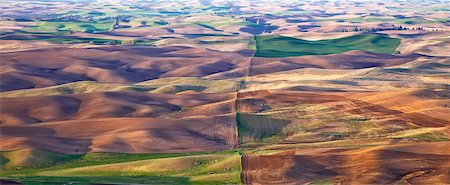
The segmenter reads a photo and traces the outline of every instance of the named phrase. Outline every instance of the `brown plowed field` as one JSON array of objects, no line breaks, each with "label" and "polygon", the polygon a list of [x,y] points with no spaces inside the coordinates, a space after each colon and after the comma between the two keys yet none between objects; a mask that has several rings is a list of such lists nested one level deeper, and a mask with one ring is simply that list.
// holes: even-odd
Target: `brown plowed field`
[{"label": "brown plowed field", "polygon": [[247,156],[242,157],[242,179],[245,184],[302,184],[321,181],[337,184],[450,184],[450,155],[447,150],[450,146],[449,142],[443,143],[430,143],[407,145],[398,145],[357,149],[333,149],[323,150],[318,152],[313,150],[308,151],[308,149],[288,152],[273,155]]}]

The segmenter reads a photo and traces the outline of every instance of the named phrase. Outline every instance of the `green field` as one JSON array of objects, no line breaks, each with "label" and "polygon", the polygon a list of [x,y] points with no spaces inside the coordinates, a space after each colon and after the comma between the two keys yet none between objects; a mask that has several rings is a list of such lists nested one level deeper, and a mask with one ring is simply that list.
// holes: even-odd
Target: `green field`
[{"label": "green field", "polygon": [[92,38],[79,37],[71,35],[69,31],[63,30],[59,30],[37,31],[38,30],[31,31],[27,31],[21,30],[16,32],[3,35],[0,40],[11,40],[34,41],[45,41],[57,44],[71,44],[80,43],[103,44],[122,44],[122,40],[109,39],[101,38],[96,38],[92,37]]},{"label": "green field", "polygon": [[255,36],[256,44],[256,50],[255,57],[289,57],[293,56],[316,55],[336,54],[354,50],[360,50],[369,52],[384,53],[392,54],[400,43],[400,39],[392,38],[383,35],[371,34],[360,34],[347,37],[325,40],[311,41],[283,36]]},{"label": "green field", "polygon": [[220,30],[216,28],[229,25],[245,25],[249,23],[241,20],[242,19],[230,18],[224,18],[222,19],[215,20],[199,21],[193,22],[194,25],[197,25],[214,30]]},{"label": "green field", "polygon": [[272,117],[269,115],[259,114],[255,114],[237,113],[236,117],[237,121],[238,131],[239,140],[241,144],[249,142],[260,141],[264,140],[281,133],[283,128],[291,122],[288,120],[270,118]]},{"label": "green field", "polygon": [[63,184],[80,185],[103,184],[130,184],[128,183],[137,184],[142,184],[175,185],[179,185],[190,184],[189,179],[190,178],[180,177],[150,176],[126,177],[110,176],[88,177],[83,177],[63,176],[59,177],[39,176],[35,176],[31,177],[24,177],[6,178],[4,179],[20,182],[26,185],[40,185],[44,184],[49,185],[59,185]]},{"label": "green field", "polygon": [[121,44],[122,41],[118,40],[109,39],[95,38],[90,38],[70,37],[59,37],[47,38],[41,37],[35,37],[37,38],[32,38],[18,39],[15,40],[30,40],[41,41],[45,41],[57,44],[77,44],[81,43],[100,44]]},{"label": "green field", "polygon": [[110,30],[113,26],[115,21],[113,20],[107,20],[105,21],[96,21],[90,22],[72,21],[68,22],[56,21],[44,21],[40,22],[35,26],[23,29],[26,31],[75,31],[96,32],[102,32]]},{"label": "green field", "polygon": [[35,149],[23,149],[14,151],[0,152],[2,163],[0,175],[0,179],[7,179],[21,182],[25,184],[62,184],[69,183],[73,184],[114,183],[157,184],[240,184],[240,152],[236,150],[217,152],[209,152],[166,154],[132,154],[110,153],[91,153],[80,155],[67,155]]}]

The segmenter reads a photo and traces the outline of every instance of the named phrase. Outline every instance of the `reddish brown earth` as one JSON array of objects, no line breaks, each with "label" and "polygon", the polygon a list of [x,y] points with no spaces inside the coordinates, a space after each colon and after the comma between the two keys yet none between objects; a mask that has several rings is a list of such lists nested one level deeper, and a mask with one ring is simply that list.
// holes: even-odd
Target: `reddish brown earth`
[{"label": "reddish brown earth", "polygon": [[60,121],[29,125],[7,126],[2,126],[1,131],[1,141],[0,150],[14,150],[24,148],[39,148],[60,153],[71,154],[77,154],[89,152],[108,152],[131,153],[177,153],[224,150],[233,148],[236,144],[235,137],[235,119],[234,115],[225,115],[221,116],[198,118],[114,118],[106,118]]},{"label": "reddish brown earth", "polygon": [[231,94],[183,94],[179,95],[120,92],[109,92],[62,96],[50,96],[15,98],[2,98],[2,104],[7,105],[1,109],[1,127],[0,135],[2,142],[0,146],[0,150],[12,150],[29,147],[39,148],[62,153],[83,153],[93,151],[139,153],[147,152],[167,153],[226,150],[236,146],[236,120],[231,101],[235,97]]},{"label": "reddish brown earth", "polygon": [[1,54],[2,62],[0,67],[0,71],[2,76],[0,90],[5,91],[30,88],[45,87],[65,83],[84,80],[95,81],[102,83],[122,83],[124,84],[138,82],[165,77],[209,77],[215,79],[219,79],[245,76],[247,70],[241,67],[247,65],[250,52],[232,53],[228,53],[216,52],[203,49],[199,49],[182,47],[158,48],[135,48],[115,46],[116,47],[94,48],[55,48],[5,53]]},{"label": "reddish brown earth", "polygon": [[[153,94],[133,92],[111,92],[68,95],[12,98],[1,98],[2,102],[5,106],[1,108],[1,150],[10,150],[28,147],[35,147],[65,153],[82,153],[92,151],[125,152],[166,152],[213,151],[233,148],[237,145],[236,120],[235,112],[248,113],[269,112],[278,108],[307,104],[318,104],[331,107],[316,114],[333,114],[337,112],[368,117],[374,122],[388,126],[397,125],[407,128],[411,126],[429,128],[440,128],[450,126],[450,119],[444,115],[450,111],[443,109],[435,114],[428,114],[426,107],[432,107],[450,102],[446,99],[431,100],[422,98],[428,93],[421,91],[365,92],[320,92],[277,90],[265,90],[238,93],[202,94]],[[293,110],[287,110],[280,113],[270,113],[287,121],[303,125],[306,121],[295,117],[304,113]],[[330,129],[334,122],[327,126],[315,131]],[[292,139],[288,142],[303,142],[303,139]],[[415,111],[408,111],[412,107]],[[386,100],[386,96],[392,97]]]},{"label": "reddish brown earth", "polygon": [[[383,92],[319,92],[303,91],[281,90],[263,90],[259,91],[253,91],[238,93],[237,110],[241,112],[251,112],[255,113],[270,110],[266,107],[279,108],[305,104],[318,104],[330,106],[329,112],[340,112],[359,115],[363,115],[387,123],[391,120],[398,121],[425,127],[443,127],[450,126],[450,118],[446,114],[450,113],[449,109],[441,106],[450,103],[450,100],[446,98],[425,98],[428,96],[436,96],[437,92],[432,91],[416,90],[391,91]],[[437,107],[432,115],[427,113],[427,107]],[[450,93],[444,90],[439,93],[444,96]],[[296,111],[283,113],[287,116],[291,113],[297,115]],[[324,111],[319,114],[324,114]]]},{"label": "reddish brown earth", "polygon": [[[243,155],[242,160],[242,181],[248,184],[302,184],[316,182],[329,182],[337,184],[450,184],[450,156],[446,149],[450,147],[449,142],[434,142],[450,138],[450,108],[449,92],[443,85],[436,89],[424,88],[411,88],[377,91],[348,91],[344,89],[323,87],[311,88],[299,86],[267,90],[247,91],[245,77],[304,68],[337,69],[355,69],[407,65],[428,57],[414,54],[406,55],[379,54],[354,51],[334,55],[279,58],[254,58],[251,51],[231,53],[184,47],[152,48],[110,46],[94,48],[51,48],[18,52],[1,52],[1,91],[49,86],[83,80],[105,83],[128,84],[165,77],[201,77],[209,79],[245,78],[239,92],[217,93],[186,92],[177,94],[158,94],[122,91],[30,97],[2,97],[0,113],[0,150],[5,151],[32,148],[67,154],[83,154],[89,152],[148,153],[179,153],[229,150],[239,146],[254,153],[279,151],[271,155]],[[247,122],[248,134],[240,130],[239,123]],[[273,134],[279,138],[264,140],[262,139]],[[348,123],[347,117],[354,118],[356,122]],[[276,83],[278,79],[271,79],[270,83]]]},{"label": "reddish brown earth", "polygon": [[[170,181],[197,184],[241,184],[280,184],[334,184],[367,185],[391,184],[450,185],[450,77],[448,8],[438,1],[415,3],[403,1],[378,2],[338,1],[304,1],[300,3],[281,1],[236,1],[223,3],[219,1],[140,1],[136,3],[99,1],[26,3],[7,0],[0,5],[0,184],[19,184],[29,180],[45,184],[59,175],[61,181],[106,179],[103,175],[111,175],[111,182],[124,179],[126,183],[137,183]],[[258,50],[257,35],[277,35],[313,41],[336,39],[368,32],[400,40],[400,45],[391,54],[351,51],[337,54],[275,58],[254,57]],[[113,153],[147,153],[136,157],[129,155],[118,161]],[[77,154],[78,158],[59,154]],[[109,169],[95,172],[106,165]],[[107,152],[97,156],[94,152]],[[176,153],[183,156],[169,157]],[[374,43],[382,40],[369,40]]]},{"label": "reddish brown earth", "polygon": [[294,150],[273,155],[243,156],[242,161],[242,179],[245,184],[303,184],[322,180],[326,180],[335,184],[450,184],[450,155],[447,150],[450,146],[450,142],[441,142],[439,143],[430,143],[386,146],[357,149],[347,148],[327,148],[319,150],[315,149]]},{"label": "reddish brown earth", "polygon": [[24,51],[1,53],[2,62],[0,66],[1,78],[0,90],[5,91],[42,87],[46,87],[65,83],[85,80],[103,83],[132,83],[166,77],[203,77],[211,79],[223,79],[241,77],[303,68],[346,69],[357,69],[371,67],[391,66],[405,63],[416,59],[420,55],[397,55],[379,54],[353,51],[342,54],[337,54],[322,56],[310,56],[283,58],[251,58],[253,51],[229,52],[220,52],[203,49],[183,47],[151,48],[111,46],[110,47],[84,48],[49,48]]},{"label": "reddish brown earth", "polygon": [[[228,102],[235,97],[231,94],[180,94],[176,95],[170,94],[152,94],[132,92],[107,92],[103,93],[94,93],[71,95],[7,98],[2,98],[2,103],[9,106],[2,107],[1,112],[2,116],[0,119],[2,125],[27,125],[39,123],[58,121],[87,119],[98,118],[125,117],[135,118],[138,117],[154,117],[152,118],[167,116],[177,117],[196,116],[211,116],[232,113],[232,108],[229,108]],[[210,108],[206,111],[202,111],[206,105]]]}]

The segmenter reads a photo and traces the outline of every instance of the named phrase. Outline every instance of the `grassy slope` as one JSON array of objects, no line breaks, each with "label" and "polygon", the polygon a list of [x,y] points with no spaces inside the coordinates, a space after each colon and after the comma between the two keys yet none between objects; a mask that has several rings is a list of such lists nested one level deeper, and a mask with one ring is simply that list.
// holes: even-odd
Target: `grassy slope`
[{"label": "grassy slope", "polygon": [[[355,141],[369,138],[372,140],[381,140],[400,139],[418,142],[432,142],[447,141],[450,139],[446,132],[446,128],[422,128],[410,125],[404,125],[388,124],[371,119],[371,117],[363,114],[353,114],[346,112],[336,111],[333,107],[318,103],[320,104],[303,104],[299,105],[278,107],[272,104],[270,109],[257,114],[248,114],[238,113],[237,118],[238,134],[241,145],[245,147],[258,146],[268,146],[286,142],[301,143],[310,143],[310,146],[319,145],[319,143],[343,140]],[[351,142],[346,145],[352,145]]]},{"label": "grassy slope", "polygon": [[6,35],[0,38],[0,40],[11,40],[34,41],[45,41],[57,44],[87,43],[102,44],[114,43],[115,44],[120,44],[123,42],[120,40],[100,38],[86,38],[69,35],[69,31],[65,30],[35,30],[26,28],[26,29],[14,32]]},{"label": "grassy slope", "polygon": [[290,37],[280,36],[262,36],[256,37],[256,46],[257,50],[255,56],[258,57],[284,57],[310,55],[320,55],[341,53],[353,50],[359,50],[380,53],[393,53],[398,45],[399,45],[401,40],[381,35],[371,34],[360,34],[336,39],[313,41],[304,40]]},{"label": "grassy slope", "polygon": [[0,93],[0,97],[15,97],[38,96],[60,95],[64,94],[79,94],[86,93],[95,92],[114,91],[122,86],[118,84],[102,84],[94,82],[88,81],[82,81],[80,82],[76,82],[70,83],[54,86],[41,88],[27,89]]},{"label": "grassy slope", "polygon": [[109,20],[105,21],[85,22],[77,22],[73,21],[69,22],[45,21],[40,22],[35,26],[30,28],[26,28],[25,30],[30,31],[70,31],[68,30],[75,31],[89,31],[87,30],[96,31],[107,31],[112,28],[114,24],[114,20]]},{"label": "grassy slope", "polygon": [[187,90],[193,90],[208,93],[231,92],[236,91],[238,87],[240,79],[215,80],[211,80],[202,78],[190,77],[179,77],[175,78],[165,78],[153,80],[148,81],[139,83],[136,85],[144,85],[153,87],[157,88],[150,92],[155,93],[171,93],[169,94],[178,93]]},{"label": "grassy slope", "polygon": [[224,18],[222,19],[216,20],[200,21],[194,22],[194,24],[207,28],[214,30],[219,30],[216,28],[219,28],[223,26],[234,25],[238,24],[237,25],[245,23],[242,20],[233,18]]},{"label": "grassy slope", "polygon": [[57,177],[43,176],[25,176],[23,177],[17,177],[7,178],[7,179],[22,183],[26,185],[40,185],[44,184],[49,185],[59,185],[64,184],[81,185],[104,184],[137,184],[172,185],[181,185],[190,184],[189,178],[183,177],[177,177],[155,176],[139,176],[135,177],[121,176],[86,176],[82,177],[64,176]]},{"label": "grassy slope", "polygon": [[64,84],[55,86],[39,88],[11,91],[0,93],[0,97],[14,97],[37,96],[59,95],[66,94],[78,94],[96,92],[119,91],[135,91],[140,92],[174,94],[189,90],[208,93],[232,92],[236,91],[241,79],[214,80],[192,77],[178,77],[176,78],[166,78],[158,79],[137,83],[133,85],[109,84],[105,84],[89,81],[83,81]]},{"label": "grassy slope", "polygon": [[237,113],[237,118],[238,134],[240,142],[241,143],[256,141],[260,141],[263,139],[268,138],[274,135],[281,133],[283,127],[289,124],[289,120],[275,119],[268,115],[249,114]]},{"label": "grassy slope", "polygon": [[29,184],[60,184],[66,182],[77,184],[106,183],[174,184],[222,184],[227,183],[238,184],[240,181],[240,155],[238,151],[229,151],[210,153],[163,154],[131,154],[109,153],[90,153],[82,155],[66,155],[33,149],[24,149],[15,151],[1,152],[2,164],[4,160],[8,163],[2,166],[1,178],[12,179]]}]

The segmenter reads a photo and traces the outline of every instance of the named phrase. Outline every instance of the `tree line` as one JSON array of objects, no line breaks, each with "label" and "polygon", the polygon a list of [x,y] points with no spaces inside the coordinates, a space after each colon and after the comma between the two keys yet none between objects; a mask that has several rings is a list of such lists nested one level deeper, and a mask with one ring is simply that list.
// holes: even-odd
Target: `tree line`
[{"label": "tree line", "polygon": [[[378,32],[383,31],[400,30],[415,30],[426,31],[430,31],[430,30],[426,29],[422,27],[416,27],[410,28],[402,26],[397,26],[393,25],[395,26],[385,27],[356,27],[349,29],[344,28],[342,29],[336,29],[332,31],[335,32]],[[443,30],[435,29],[431,29],[432,32],[433,31],[445,31]]]}]

